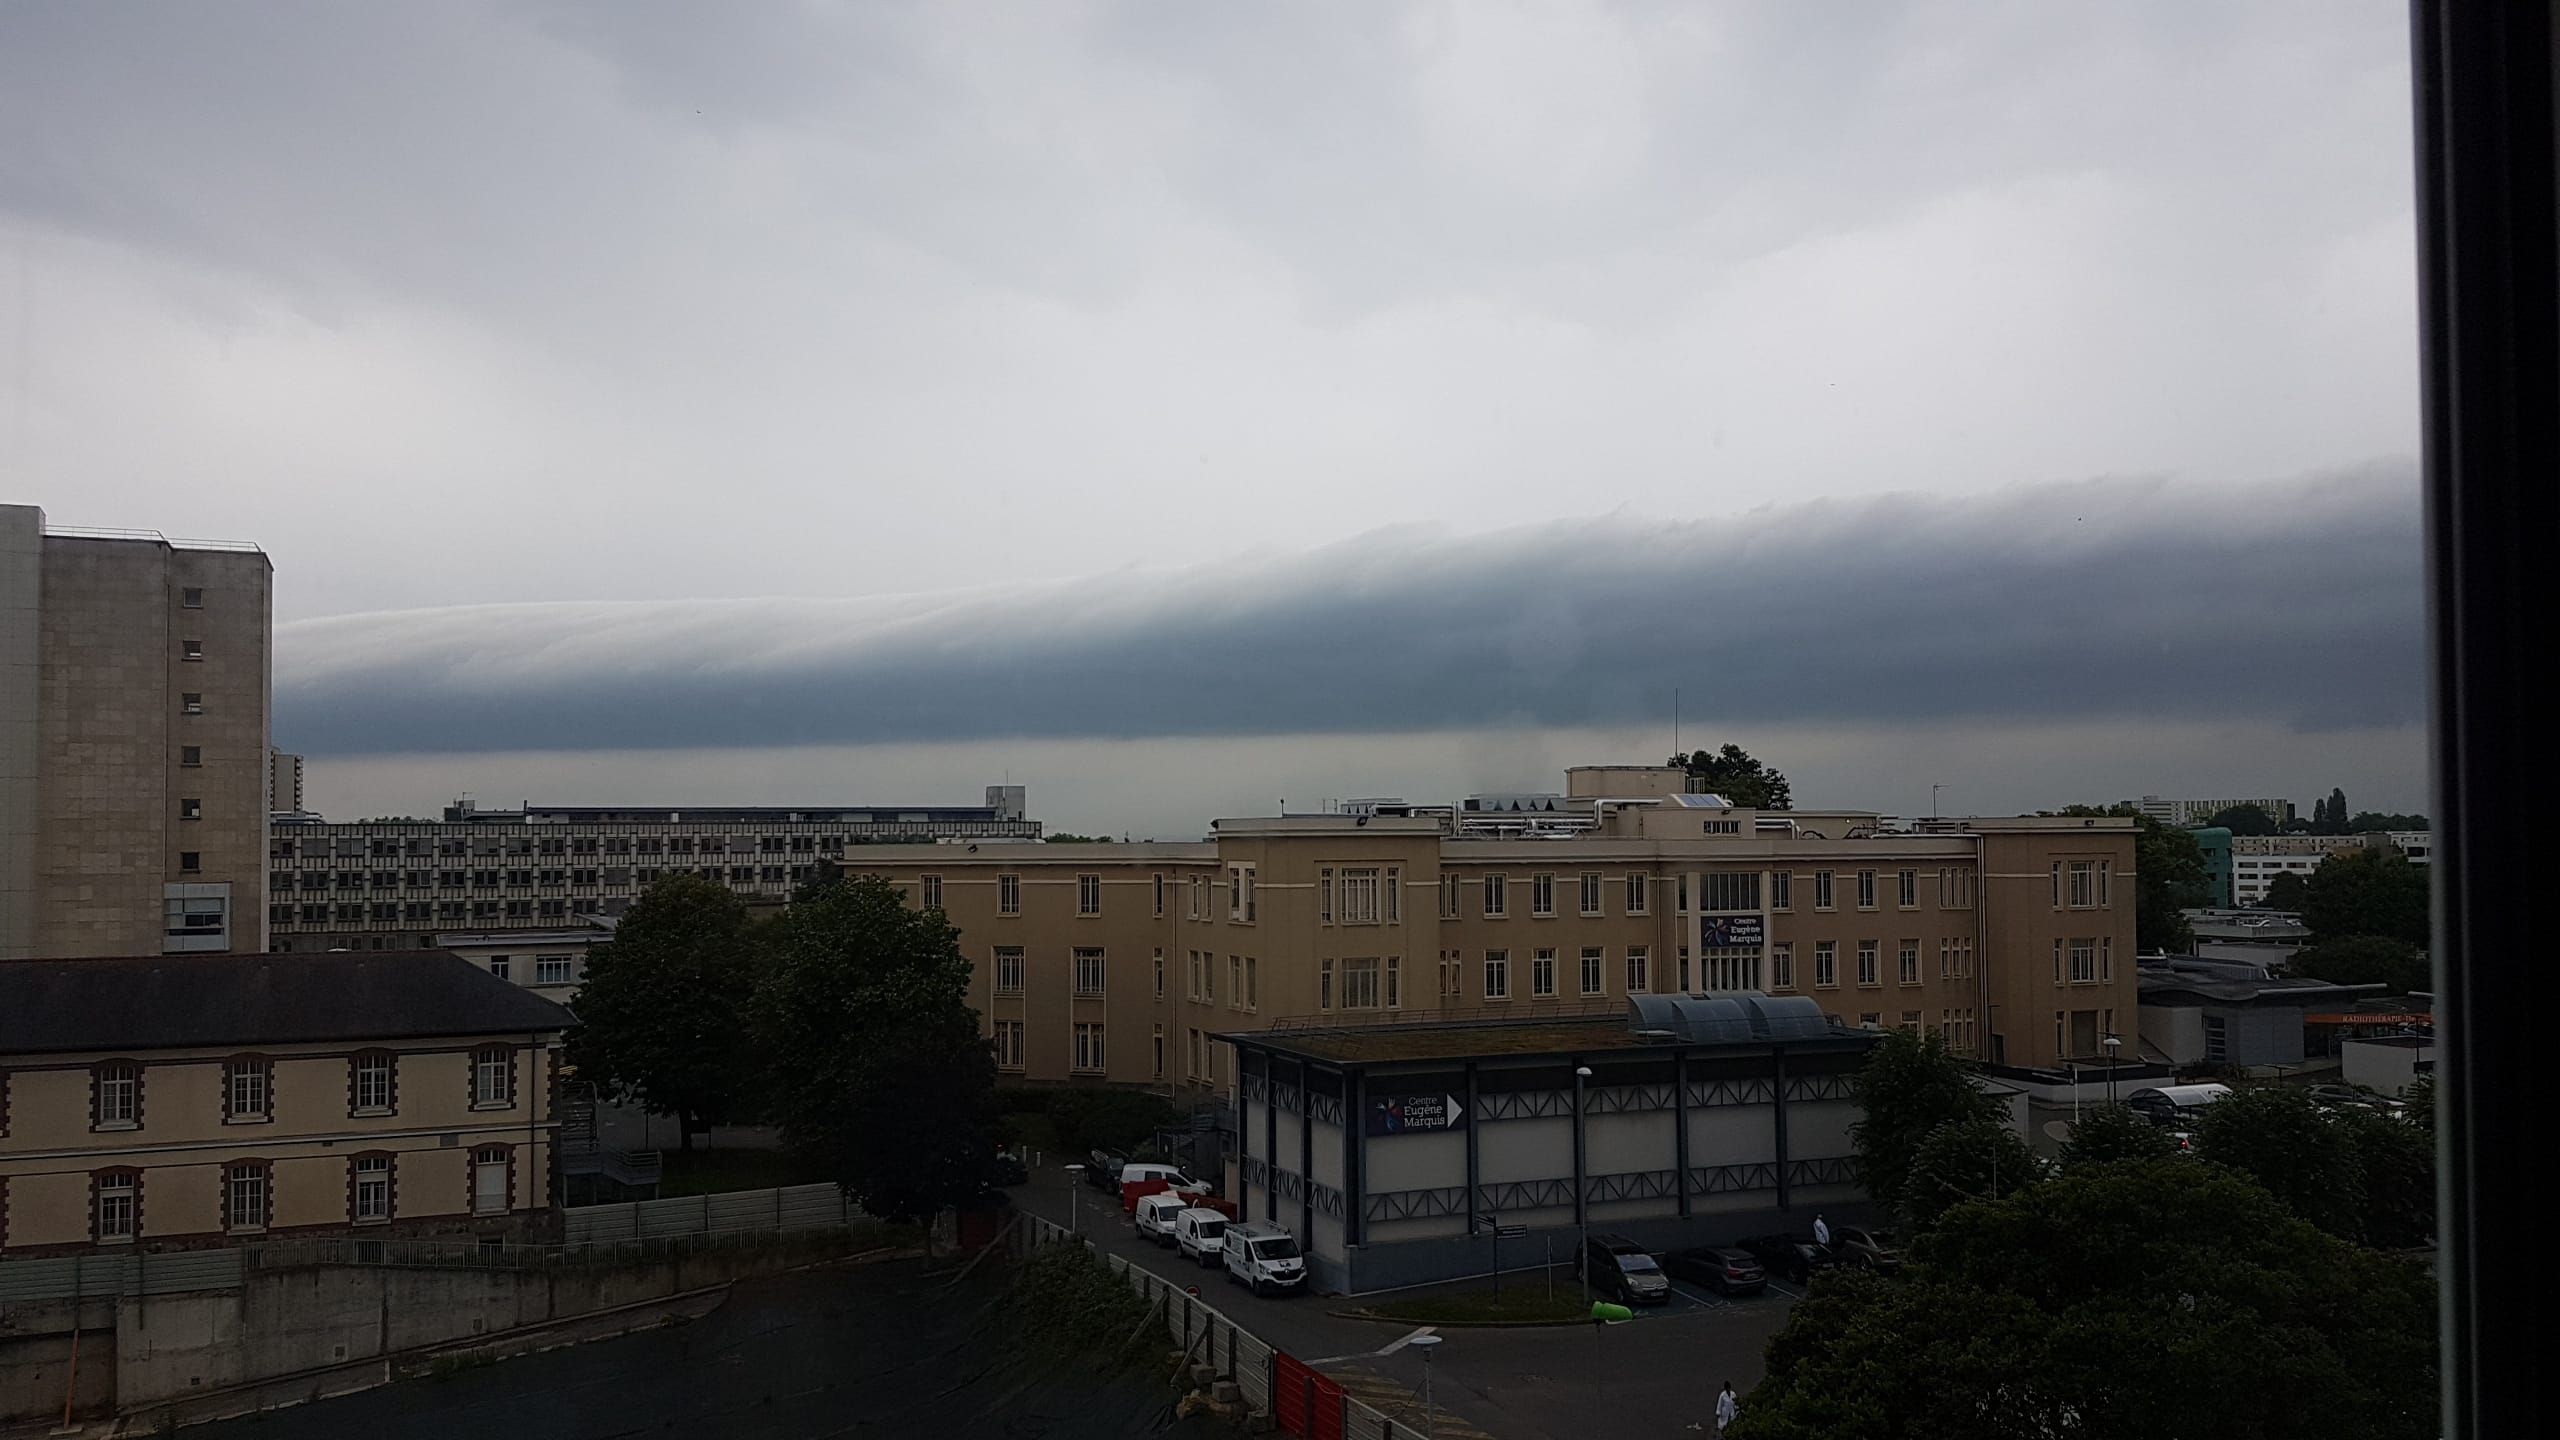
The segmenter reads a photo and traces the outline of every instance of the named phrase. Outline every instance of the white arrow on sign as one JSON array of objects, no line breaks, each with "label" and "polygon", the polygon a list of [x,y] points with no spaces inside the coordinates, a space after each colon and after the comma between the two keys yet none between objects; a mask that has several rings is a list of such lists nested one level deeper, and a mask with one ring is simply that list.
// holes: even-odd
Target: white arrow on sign
[{"label": "white arrow on sign", "polygon": [[1452,1095],[1446,1096],[1448,1121],[1449,1128],[1454,1128],[1467,1118],[1466,1112],[1459,1098]]}]

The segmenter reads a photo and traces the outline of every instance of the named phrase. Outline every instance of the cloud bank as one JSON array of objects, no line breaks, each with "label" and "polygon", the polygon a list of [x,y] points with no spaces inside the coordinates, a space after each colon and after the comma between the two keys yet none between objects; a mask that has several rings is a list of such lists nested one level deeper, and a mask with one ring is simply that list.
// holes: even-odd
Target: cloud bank
[{"label": "cloud bank", "polygon": [[2109,478],[1966,497],[1898,495],[1770,508],[1733,518],[1668,524],[1615,516],[1460,538],[1389,529],[1308,553],[1262,556],[1174,571],[884,598],[530,603],[374,613],[288,623],[277,630],[277,743],[321,755],[763,747],[1030,738],[1122,739],[1620,725],[1668,717],[1675,688],[1690,715],[1748,723],[2040,722],[2241,716],[2302,732],[2409,725],[2423,714],[2421,570],[2416,489],[2407,467],[2387,465],[2240,488]]}]

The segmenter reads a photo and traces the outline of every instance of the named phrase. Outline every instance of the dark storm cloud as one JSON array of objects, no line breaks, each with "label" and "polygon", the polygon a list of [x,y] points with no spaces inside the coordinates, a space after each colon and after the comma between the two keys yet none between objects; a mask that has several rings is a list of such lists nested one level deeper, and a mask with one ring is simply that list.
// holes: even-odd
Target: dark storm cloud
[{"label": "dark storm cloud", "polygon": [[1676,686],[1690,715],[1762,723],[2243,717],[2307,731],[2410,723],[2422,711],[2420,566],[2414,485],[2403,470],[2371,470],[2239,489],[2111,479],[1961,498],[1909,495],[1778,508],[1730,519],[1669,524],[1617,517],[1462,539],[1388,530],[1309,554],[1143,576],[883,600],[784,599],[510,605],[348,616],[279,627],[278,743],[318,753],[772,746],[1008,737],[1161,737],[1603,725],[1666,715]]}]

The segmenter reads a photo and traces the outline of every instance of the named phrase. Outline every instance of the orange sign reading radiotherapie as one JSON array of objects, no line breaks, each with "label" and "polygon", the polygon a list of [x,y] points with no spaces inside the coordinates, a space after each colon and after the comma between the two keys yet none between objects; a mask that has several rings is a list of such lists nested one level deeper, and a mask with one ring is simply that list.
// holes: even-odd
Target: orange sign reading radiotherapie
[{"label": "orange sign reading radiotherapie", "polygon": [[2365,1026],[2411,1026],[2432,1027],[2434,1018],[2431,1014],[2415,1013],[2328,1013],[2324,1014],[2306,1014],[2303,1018],[2306,1025]]}]

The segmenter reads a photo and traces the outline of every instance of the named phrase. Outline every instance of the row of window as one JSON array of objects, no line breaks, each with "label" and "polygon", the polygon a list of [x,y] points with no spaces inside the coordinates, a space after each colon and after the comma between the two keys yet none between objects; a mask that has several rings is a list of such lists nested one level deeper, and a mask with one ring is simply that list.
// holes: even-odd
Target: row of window
[{"label": "row of window", "polygon": [[[146,1174],[130,1167],[116,1167],[91,1173],[91,1241],[99,1245],[130,1244],[142,1236]],[[225,1164],[218,1194],[217,1228],[229,1234],[251,1234],[269,1229],[274,1213],[275,1179],[273,1161],[245,1160]],[[398,1156],[391,1152],[369,1152],[348,1158],[346,1177],[346,1220],[355,1225],[386,1224],[398,1217]],[[514,1205],[513,1147],[490,1144],[473,1148],[469,1161],[467,1208],[472,1215],[505,1215]]]},{"label": "row of window", "polygon": [[2053,951],[2053,979],[2055,984],[2091,984],[2112,981],[2112,937],[2081,937],[2055,940]]},{"label": "row of window", "polygon": [[[614,855],[835,854],[858,845],[858,838],[834,834],[663,836],[482,834],[440,837],[313,837],[282,835],[270,841],[270,859],[386,858]],[[955,828],[952,822],[936,822],[944,832]]]},{"label": "row of window", "polygon": [[[141,1130],[145,1124],[147,1065],[117,1058],[90,1067],[90,1130],[99,1132]],[[250,1053],[223,1061],[219,1116],[225,1124],[266,1123],[275,1119],[274,1059]],[[348,1057],[345,1099],[349,1118],[387,1116],[399,1113],[400,1055],[386,1051],[362,1051]],[[475,1048],[468,1071],[468,1104],[475,1109],[510,1109],[516,1100],[515,1049],[504,1044]]]},{"label": "row of window", "polygon": [[[1076,1072],[1101,1073],[1107,1072],[1106,1027],[1102,1021],[1076,1021],[1071,1026],[1071,1068]],[[1018,1071],[1025,1067],[1026,1023],[1018,1020],[998,1020],[993,1023],[990,1042],[999,1070]],[[1162,1077],[1162,1031],[1160,1025],[1156,1031],[1155,1075]]]},{"label": "row of window", "polygon": [[[1671,876],[1676,911],[1709,913],[1753,913],[1761,909],[1761,875],[1755,872],[1720,872],[1699,875],[1699,893],[1693,897],[1688,873]],[[1941,867],[1936,872],[1937,907],[1944,909],[1969,909],[1975,901],[1974,871],[1961,867]],[[1480,917],[1505,919],[1511,912],[1511,877],[1502,871],[1481,876]],[[1540,871],[1529,876],[1529,915],[1543,917],[1557,915],[1557,875]],[[1598,871],[1579,874],[1578,914],[1590,916],[1604,915],[1609,878]],[[1641,871],[1623,876],[1625,916],[1649,915],[1651,887],[1657,877]],[[1921,903],[1921,869],[1905,868],[1892,872],[1896,909],[1918,909]],[[1879,909],[1882,870],[1862,869],[1851,873],[1858,910]],[[1441,917],[1459,919],[1467,883],[1460,875],[1441,877]],[[1792,910],[1793,872],[1773,871],[1768,874],[1768,909]],[[1813,909],[1836,910],[1837,871],[1812,871]]]}]

